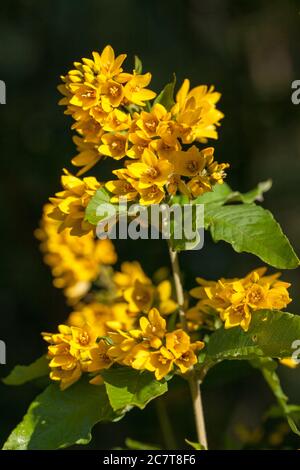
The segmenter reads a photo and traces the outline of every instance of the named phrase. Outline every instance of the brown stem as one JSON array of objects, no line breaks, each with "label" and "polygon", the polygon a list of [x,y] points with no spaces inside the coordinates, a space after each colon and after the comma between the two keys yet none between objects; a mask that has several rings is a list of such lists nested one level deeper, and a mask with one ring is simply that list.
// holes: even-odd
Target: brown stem
[{"label": "brown stem", "polygon": [[[200,382],[195,375],[194,371],[191,371],[188,377],[189,384],[192,398],[195,421],[198,439],[200,444],[207,450],[207,440],[201,393],[200,386]],[[183,329],[187,330],[187,323],[184,311],[184,294],[182,285],[181,276],[178,258],[178,253],[169,246],[169,250],[173,273],[174,283],[175,283],[176,295],[179,308],[179,313],[180,321],[182,325]]]}]

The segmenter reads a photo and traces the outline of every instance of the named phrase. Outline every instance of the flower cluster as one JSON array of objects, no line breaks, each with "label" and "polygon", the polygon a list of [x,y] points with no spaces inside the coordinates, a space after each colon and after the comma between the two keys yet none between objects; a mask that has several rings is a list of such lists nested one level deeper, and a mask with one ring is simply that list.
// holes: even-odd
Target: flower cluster
[{"label": "flower cluster", "polygon": [[86,177],[81,180],[81,179],[72,175],[65,169],[61,179],[63,190],[55,194],[55,197],[50,198],[50,201],[53,206],[53,210],[48,215],[59,223],[58,228],[59,232],[60,232],[67,228],[70,229],[71,236],[72,235],[80,236],[95,231],[95,227],[85,220],[85,211],[89,202],[96,192],[100,187],[100,183],[93,177]]},{"label": "flower cluster", "polygon": [[225,328],[230,328],[240,325],[244,331],[248,331],[252,316],[257,310],[264,309],[281,309],[286,307],[291,301],[288,293],[289,283],[278,280],[281,273],[265,276],[266,268],[258,268],[241,279],[221,279],[217,282],[204,280],[197,277],[197,281],[200,286],[192,289],[190,293],[194,298],[199,299],[197,305],[188,312],[193,320],[197,322],[197,313],[199,324],[202,324],[206,315],[216,311],[224,323]]},{"label": "flower cluster", "polygon": [[[166,197],[180,192],[190,198],[194,198],[208,191],[217,183],[222,183],[228,163],[218,164],[214,159],[214,149],[210,147],[198,149],[195,142],[204,143],[210,138],[214,139],[218,138],[217,127],[223,115],[216,107],[221,95],[212,87],[200,86],[190,89],[189,80],[185,79],[174,100],[168,105],[162,100],[163,92],[152,102],[157,94],[147,88],[151,79],[151,73],[141,74],[137,67],[132,73],[124,72],[122,68],[126,55],[116,57],[111,46],[106,46],[101,54],[94,52],[92,58],[73,63],[75,68],[62,78],[63,82],[58,88],[65,97],[59,102],[66,107],[66,113],[71,115],[75,121],[72,127],[78,134],[74,138],[78,153],[72,160],[73,165],[81,168],[78,175],[85,173],[99,161],[108,158],[115,160],[125,159],[123,165],[112,172],[117,178],[104,183],[111,196],[112,202],[117,201],[121,196],[130,201],[136,200],[145,205],[159,203]],[[95,179],[85,178],[81,183],[81,190],[74,193],[74,187],[66,187],[66,178],[62,177],[64,190],[56,195],[53,202],[58,209],[56,215],[62,222],[62,227],[74,224],[74,231],[84,232],[92,227],[84,220],[83,213],[92,192],[100,186]]]},{"label": "flower cluster", "polygon": [[91,231],[80,237],[71,234],[72,230],[68,228],[59,232],[60,223],[49,216],[53,211],[53,206],[50,204],[45,204],[43,211],[43,216],[39,227],[35,232],[36,237],[41,241],[40,248],[44,255],[44,260],[51,268],[55,287],[62,288],[66,296],[70,302],[76,301],[88,292],[92,283],[99,275],[102,266],[114,264],[117,260],[117,256],[113,244],[109,239],[101,240],[95,240]]},{"label": "flower cluster", "polygon": [[50,376],[52,380],[59,381],[61,389],[65,389],[78,380],[84,372],[94,373],[90,383],[95,384],[101,383],[101,370],[109,368],[115,363],[134,368],[141,371],[146,370],[153,372],[157,380],[161,380],[175,369],[184,375],[197,361],[196,352],[202,349],[205,345],[201,340],[191,343],[190,336],[181,328],[167,333],[166,321],[156,308],[152,308],[148,314],[140,317],[138,327],[134,329],[124,330],[116,328],[111,324],[112,330],[103,338],[102,331],[97,331],[97,328],[86,323],[79,327],[60,325],[57,334],[43,333],[44,340],[51,344],[48,347],[49,365],[51,369]]}]

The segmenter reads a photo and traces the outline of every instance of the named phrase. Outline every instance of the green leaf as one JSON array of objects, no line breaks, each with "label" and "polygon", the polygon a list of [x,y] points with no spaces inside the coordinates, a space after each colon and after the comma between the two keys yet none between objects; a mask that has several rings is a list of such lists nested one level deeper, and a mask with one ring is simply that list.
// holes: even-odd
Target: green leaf
[{"label": "green leaf", "polygon": [[185,442],[189,445],[196,450],[205,450],[205,447],[199,443],[198,442],[194,442],[187,439],[185,439]]},{"label": "green leaf", "polygon": [[270,265],[280,269],[289,269],[296,268],[299,264],[299,260],[288,240],[270,212],[257,205],[253,204],[227,205],[218,207],[214,204],[212,205],[206,204],[204,214],[206,229],[210,229],[212,237],[215,242],[223,240],[231,244],[235,251],[252,253]]},{"label": "green leaf", "polygon": [[41,394],[37,396],[30,406],[22,421],[13,431],[4,445],[3,450],[53,450],[63,448],[75,444],[87,444],[91,439],[91,430],[94,425],[101,421],[113,421],[122,417],[114,413],[109,403],[104,385],[96,386],[90,385],[87,381],[83,379],[64,391],[60,391],[58,384],[52,384],[45,389]]},{"label": "green leaf", "polygon": [[137,441],[130,438],[126,438],[125,443],[126,447],[131,450],[161,450],[160,446],[144,443]]},{"label": "green leaf", "polygon": [[296,405],[292,405],[288,404],[288,398],[282,389],[281,385],[280,380],[276,372],[277,365],[276,362],[269,358],[265,358],[267,359],[255,361],[252,365],[256,368],[260,369],[269,387],[273,393],[278,403],[280,409],[282,413],[286,418],[293,432],[299,436],[300,436],[300,431],[297,425],[295,420],[299,418],[300,406]]},{"label": "green leaf", "polygon": [[203,195],[196,198],[194,203],[201,204],[212,204],[223,205],[229,202],[241,202],[245,204],[249,204],[254,202],[263,200],[263,194],[271,188],[272,184],[272,180],[266,180],[268,181],[261,182],[253,189],[245,193],[241,193],[238,191],[233,191],[227,183],[220,184],[216,184],[211,192],[204,193]]},{"label": "green leaf", "polygon": [[99,189],[98,189],[95,194],[91,199],[86,209],[85,214],[85,220],[94,225],[97,225],[98,222],[105,218],[108,214],[108,211],[101,216],[97,214],[98,207],[102,205],[111,204],[110,201],[111,196],[109,192],[103,187]]},{"label": "green leaf", "polygon": [[[204,212],[201,207],[194,205],[190,205],[187,196],[174,196],[171,201],[171,206],[177,204],[181,206],[182,210],[182,217],[177,217],[175,212],[170,221],[170,246],[174,251],[178,251],[200,249],[203,245],[204,237],[201,238],[202,233],[199,229],[204,228]],[[189,205],[190,212],[184,210],[184,205]],[[190,227],[192,228],[192,233],[186,232],[184,231]],[[193,234],[195,234],[194,239],[190,239]],[[182,235],[179,239],[178,235]]]},{"label": "green leaf", "polygon": [[136,54],[134,57],[134,69],[136,74],[141,74],[142,72],[143,67],[142,66],[142,62],[138,56]]},{"label": "green leaf", "polygon": [[48,361],[45,355],[39,358],[31,364],[26,366],[22,365],[18,365],[11,371],[9,375],[1,380],[7,385],[22,385],[28,382],[44,376],[48,375],[49,371]]},{"label": "green leaf", "polygon": [[228,195],[227,200],[227,202],[241,202],[245,204],[248,204],[257,201],[262,201],[263,199],[263,194],[268,191],[272,186],[272,180],[268,180],[257,184],[257,187],[245,193],[244,194],[237,191],[233,191],[232,193]]},{"label": "green leaf", "polygon": [[249,360],[259,357],[267,357],[276,358],[291,357],[293,351],[292,344],[295,340],[300,338],[300,316],[276,310],[261,310],[253,313],[251,322],[248,332],[243,331],[241,327],[237,326],[226,330],[222,327],[211,335],[206,350],[206,361],[215,363],[224,360],[244,359]]},{"label": "green leaf", "polygon": [[115,368],[104,371],[101,374],[104,380],[106,389],[110,404],[115,411],[124,410],[135,406],[142,409],[153,399],[167,392],[168,388],[166,381],[157,381],[151,373],[146,371],[142,372],[133,369],[131,368],[121,367],[119,368]]},{"label": "green leaf", "polygon": [[156,98],[154,102],[154,105],[158,103],[162,105],[169,111],[175,103],[174,98],[174,92],[176,81],[176,76],[174,73],[172,82],[168,83],[161,92]]}]

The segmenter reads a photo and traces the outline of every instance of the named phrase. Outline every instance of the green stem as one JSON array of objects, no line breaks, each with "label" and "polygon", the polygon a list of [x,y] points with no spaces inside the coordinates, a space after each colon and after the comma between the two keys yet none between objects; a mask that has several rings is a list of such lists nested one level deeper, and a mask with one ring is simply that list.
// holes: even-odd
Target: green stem
[{"label": "green stem", "polygon": [[[207,450],[207,440],[205,424],[202,401],[200,386],[200,382],[195,375],[194,371],[191,371],[188,377],[189,384],[192,398],[195,422],[197,433],[199,443]],[[179,309],[179,313],[180,321],[182,325],[183,329],[187,330],[187,324],[185,315],[184,310],[184,295],[181,278],[181,275],[178,258],[178,253],[172,250],[171,246],[169,244],[169,250],[173,273],[174,282],[175,286],[178,305]]]}]

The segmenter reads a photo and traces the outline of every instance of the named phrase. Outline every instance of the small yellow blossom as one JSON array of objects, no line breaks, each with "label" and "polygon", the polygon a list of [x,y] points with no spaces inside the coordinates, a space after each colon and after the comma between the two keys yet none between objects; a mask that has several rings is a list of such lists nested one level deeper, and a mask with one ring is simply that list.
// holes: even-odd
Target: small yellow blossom
[{"label": "small yellow blossom", "polygon": [[160,311],[162,315],[168,315],[174,312],[178,307],[177,303],[172,299],[172,288],[171,284],[169,280],[164,280],[157,286],[157,290],[159,301],[159,311]]},{"label": "small yellow blossom", "polygon": [[162,346],[159,351],[151,352],[149,359],[147,363],[147,369],[155,374],[155,379],[159,380],[163,379],[168,373],[170,373],[173,367],[174,359],[173,355],[166,347]]},{"label": "small yellow blossom", "polygon": [[35,236],[41,241],[40,248],[44,255],[44,260],[51,268],[52,274],[54,278],[53,282],[56,287],[64,289],[64,293],[70,302],[74,302],[87,293],[90,288],[92,283],[100,274],[102,265],[107,265],[114,264],[117,260],[117,256],[112,243],[110,240],[95,240],[92,231],[80,237],[70,234],[70,229],[66,229],[61,232],[58,231],[59,227],[59,222],[49,217],[49,213],[53,212],[53,206],[50,204],[45,204],[43,211],[43,216],[39,227],[35,232]]},{"label": "small yellow blossom", "polygon": [[138,179],[137,186],[138,189],[143,189],[148,188],[154,185],[161,187],[167,183],[169,176],[173,171],[173,165],[167,160],[159,160],[153,152],[149,149],[145,149],[142,156],[140,162],[132,163],[127,166],[127,170],[129,175],[134,179]]},{"label": "small yellow blossom", "polygon": [[291,301],[287,290],[290,284],[282,281],[277,280],[280,274],[276,274],[271,276],[263,276],[267,268],[259,268],[241,279],[221,279],[217,282],[212,281],[208,282],[199,278],[197,280],[201,287],[196,287],[190,291],[191,295],[199,300],[195,308],[201,313],[207,313],[207,309],[211,309],[219,313],[221,320],[225,322],[225,328],[229,328],[240,325],[246,331],[248,330],[252,317],[256,310],[265,309],[281,309],[286,307]]},{"label": "small yellow blossom", "polygon": [[90,200],[100,187],[100,183],[93,177],[85,177],[82,180],[70,174],[68,171],[64,170],[64,174],[61,179],[63,190],[55,194],[55,197],[49,198],[53,206],[53,210],[48,216],[59,222],[59,232],[69,227],[71,235],[77,235],[79,236],[95,230],[95,227],[85,220],[85,210]]},{"label": "small yellow blossom", "polygon": [[110,198],[112,203],[118,202],[120,197],[125,198],[129,201],[135,200],[138,195],[138,193],[136,188],[134,179],[129,176],[127,169],[120,169],[112,172],[117,175],[119,179],[115,180],[108,181],[104,186],[114,195]]},{"label": "small yellow blossom", "polygon": [[151,100],[156,97],[156,93],[146,88],[149,84],[151,80],[151,73],[147,73],[143,75],[132,75],[128,82],[126,84],[124,88],[124,94],[126,99],[130,102],[140,106],[145,106],[145,101]]},{"label": "small yellow blossom", "polygon": [[77,150],[78,154],[71,160],[72,164],[77,167],[82,167],[77,174],[78,177],[83,174],[89,170],[93,167],[99,162],[102,157],[94,143],[83,141],[85,140],[77,136],[73,136],[73,140],[76,145]]},{"label": "small yellow blossom", "polygon": [[114,133],[107,133],[103,135],[101,139],[103,143],[99,147],[99,152],[104,155],[109,156],[117,160],[121,159],[126,155],[127,149],[127,136],[119,132]]},{"label": "small yellow blossom", "polygon": [[142,283],[137,279],[132,287],[126,288],[123,294],[125,299],[128,303],[128,308],[130,312],[134,313],[143,312],[147,312],[150,308],[152,304],[153,300],[154,289],[151,285]]}]

